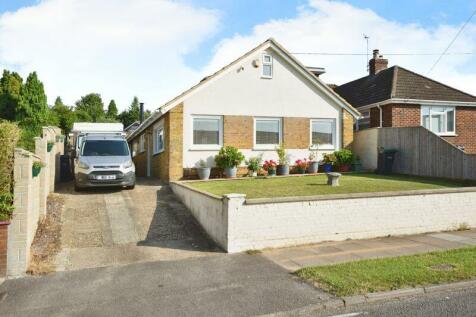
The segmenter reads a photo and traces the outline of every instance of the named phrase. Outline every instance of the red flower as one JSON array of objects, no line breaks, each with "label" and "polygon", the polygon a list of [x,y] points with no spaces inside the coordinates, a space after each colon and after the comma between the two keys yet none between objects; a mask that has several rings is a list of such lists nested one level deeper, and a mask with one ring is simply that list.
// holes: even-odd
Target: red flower
[{"label": "red flower", "polygon": [[276,170],[277,163],[273,160],[266,160],[263,165],[263,169],[267,171],[270,169],[274,170],[275,168]]},{"label": "red flower", "polygon": [[295,161],[295,163],[296,167],[297,167],[304,170],[305,169],[307,168],[308,164],[307,159],[302,159],[304,160],[299,159]]}]

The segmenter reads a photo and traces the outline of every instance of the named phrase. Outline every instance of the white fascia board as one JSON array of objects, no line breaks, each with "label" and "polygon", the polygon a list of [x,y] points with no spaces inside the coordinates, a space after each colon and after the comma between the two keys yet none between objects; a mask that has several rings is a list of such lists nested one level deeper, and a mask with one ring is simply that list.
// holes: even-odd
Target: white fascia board
[{"label": "white fascia board", "polygon": [[390,104],[411,104],[430,105],[434,105],[457,106],[476,107],[476,103],[469,102],[449,101],[434,100],[412,99],[393,98],[385,100],[375,103],[364,106],[357,108],[361,111],[370,109],[379,106]]}]

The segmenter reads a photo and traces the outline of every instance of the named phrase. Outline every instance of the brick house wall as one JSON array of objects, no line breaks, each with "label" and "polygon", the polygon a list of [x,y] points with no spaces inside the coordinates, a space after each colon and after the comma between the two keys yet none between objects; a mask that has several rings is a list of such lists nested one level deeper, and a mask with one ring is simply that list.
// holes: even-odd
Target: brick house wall
[{"label": "brick house wall", "polygon": [[[156,178],[166,181],[192,178],[196,178],[197,172],[195,168],[183,168],[183,104],[175,107],[161,117],[164,120],[165,150],[160,153],[151,155],[151,175]],[[235,116],[225,115],[223,118],[223,137],[224,145],[230,145],[242,149],[253,149],[254,120],[252,116]],[[286,148],[308,150],[310,143],[310,120],[313,118],[295,117],[284,117],[282,120],[283,143]],[[350,148],[353,142],[353,130],[354,118],[348,111],[342,110],[342,119],[340,135],[342,147],[346,147]],[[147,139],[150,138],[151,152],[153,149],[153,143],[152,139],[153,131],[153,125],[141,133],[146,133],[146,139],[145,143],[146,151],[138,154],[133,158],[138,176],[146,176],[147,172]],[[239,167],[237,174],[244,175],[248,172],[246,167]],[[219,176],[221,173],[220,169],[212,168],[211,176]],[[133,139],[138,141],[141,138],[139,134]]]},{"label": "brick house wall", "polygon": [[[456,107],[456,136],[444,136],[443,138],[454,145],[464,147],[465,151],[469,153],[476,153],[476,108],[468,107]],[[382,127],[412,127],[421,125],[421,116],[420,105],[414,104],[391,104],[382,106]],[[375,107],[370,109],[370,128],[379,127],[380,123],[380,113],[379,108]]]}]

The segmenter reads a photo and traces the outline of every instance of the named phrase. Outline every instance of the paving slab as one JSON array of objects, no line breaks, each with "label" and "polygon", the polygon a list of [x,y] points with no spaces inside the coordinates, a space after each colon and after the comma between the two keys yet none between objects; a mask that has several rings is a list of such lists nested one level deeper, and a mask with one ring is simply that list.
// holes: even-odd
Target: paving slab
[{"label": "paving slab", "polygon": [[327,265],[363,259],[380,258],[419,254],[434,251],[466,247],[472,245],[476,245],[476,229],[467,231],[432,233],[415,235],[399,236],[362,240],[353,240],[337,242],[326,242],[318,244],[294,247],[264,250],[263,255],[266,257],[291,272],[309,266]]}]

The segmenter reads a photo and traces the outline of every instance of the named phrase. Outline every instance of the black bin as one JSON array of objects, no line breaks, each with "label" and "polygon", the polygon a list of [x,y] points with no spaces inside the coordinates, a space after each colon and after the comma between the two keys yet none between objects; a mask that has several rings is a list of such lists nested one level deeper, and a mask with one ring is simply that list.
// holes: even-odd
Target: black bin
[{"label": "black bin", "polygon": [[387,149],[381,148],[379,149],[378,160],[378,168],[377,170],[378,174],[391,174],[393,170],[393,166],[395,159],[396,153],[399,152],[395,149]]},{"label": "black bin", "polygon": [[60,180],[63,182],[71,181],[72,180],[72,176],[70,164],[70,156],[68,155],[61,155],[60,158]]}]

